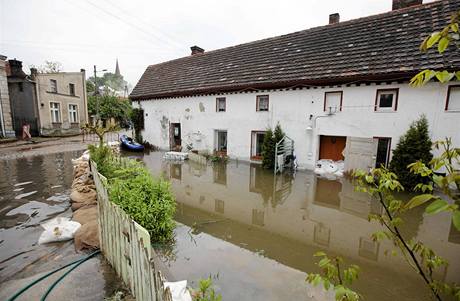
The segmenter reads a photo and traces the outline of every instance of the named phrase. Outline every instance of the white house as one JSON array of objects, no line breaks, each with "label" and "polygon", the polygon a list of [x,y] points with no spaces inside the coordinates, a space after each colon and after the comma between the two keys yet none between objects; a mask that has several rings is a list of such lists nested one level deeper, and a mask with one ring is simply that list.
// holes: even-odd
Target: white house
[{"label": "white house", "polygon": [[434,50],[420,54],[419,44],[428,34],[441,28],[449,22],[451,14],[460,9],[460,0],[446,0],[423,4],[421,0],[393,0],[393,11],[377,15],[339,23],[338,13],[330,16],[330,24],[290,34],[207,52],[194,45],[191,56],[149,66],[136,86],[130,96],[135,106],[143,109],[145,129],[142,134],[145,140],[163,149],[172,149],[189,146],[193,149],[224,152],[231,158],[246,160],[260,160],[261,144],[265,130],[280,123],[286,135],[293,139],[295,151],[300,168],[312,169],[318,159],[354,160],[353,166],[366,167],[388,162],[393,148],[412,122],[424,113],[428,119],[433,140],[451,136],[455,145],[460,145],[460,84],[452,81],[449,85],[432,82],[421,88],[411,88],[408,83],[412,76],[424,68],[460,70],[460,57],[454,46],[443,57]]}]

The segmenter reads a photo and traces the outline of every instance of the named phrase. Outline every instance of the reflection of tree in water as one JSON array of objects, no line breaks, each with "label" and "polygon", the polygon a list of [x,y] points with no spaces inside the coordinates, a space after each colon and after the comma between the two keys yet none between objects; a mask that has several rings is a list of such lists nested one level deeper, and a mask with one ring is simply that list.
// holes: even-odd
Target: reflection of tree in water
[{"label": "reflection of tree in water", "polygon": [[291,174],[285,173],[275,176],[273,175],[273,171],[262,168],[260,164],[250,164],[250,191],[252,192],[259,193],[264,201],[264,205],[271,203],[273,208],[284,203],[284,202],[291,193],[292,189],[293,178]]}]

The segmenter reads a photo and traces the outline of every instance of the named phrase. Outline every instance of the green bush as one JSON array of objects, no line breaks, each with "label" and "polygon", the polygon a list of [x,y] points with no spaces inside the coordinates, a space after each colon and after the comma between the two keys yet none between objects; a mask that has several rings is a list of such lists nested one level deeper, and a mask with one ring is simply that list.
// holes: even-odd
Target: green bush
[{"label": "green bush", "polygon": [[432,142],[429,136],[428,123],[426,118],[423,114],[419,119],[413,122],[408,130],[400,139],[393,153],[392,159],[390,163],[389,169],[397,175],[400,182],[406,189],[412,190],[418,183],[422,183],[426,184],[427,178],[410,172],[408,165],[417,161],[421,161],[428,166],[433,156],[431,152]]},{"label": "green bush", "polygon": [[276,126],[274,131],[267,129],[262,147],[262,164],[263,168],[269,169],[273,170],[275,165],[275,153],[276,145],[285,135],[281,128],[279,122]]},{"label": "green bush", "polygon": [[171,191],[169,182],[161,178],[154,179],[144,167],[130,167],[125,170],[120,172],[121,176],[112,179],[109,183],[109,199],[118,205],[131,217],[148,231],[153,242],[166,242],[171,240],[175,224],[173,218],[175,210],[175,201]]},{"label": "green bush", "polygon": [[146,168],[140,163],[134,160],[126,160],[122,161],[115,157],[109,146],[95,147],[90,145],[90,151],[91,159],[97,164],[98,172],[105,176],[108,181],[108,191],[110,200],[121,207],[129,216],[148,231],[151,237],[152,242],[162,243],[171,241],[173,237],[173,231],[175,224],[173,218],[175,210],[175,200],[169,182],[161,178],[154,178]]}]

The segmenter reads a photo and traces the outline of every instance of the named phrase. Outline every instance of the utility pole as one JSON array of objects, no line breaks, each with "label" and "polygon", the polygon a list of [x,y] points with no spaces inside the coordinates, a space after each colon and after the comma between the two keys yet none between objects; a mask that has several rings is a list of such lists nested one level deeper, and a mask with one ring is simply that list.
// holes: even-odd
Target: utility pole
[{"label": "utility pole", "polygon": [[98,123],[100,117],[99,114],[99,97],[98,99],[99,90],[97,82],[97,72],[105,72],[108,70],[106,69],[102,69],[104,70],[97,71],[96,65],[94,65],[94,76],[95,92],[94,94],[96,102],[96,123]]},{"label": "utility pole", "polygon": [[94,65],[94,78],[95,90],[94,94],[96,102],[96,126],[99,120],[99,106],[98,91],[99,93],[97,82],[97,76],[96,65]]}]

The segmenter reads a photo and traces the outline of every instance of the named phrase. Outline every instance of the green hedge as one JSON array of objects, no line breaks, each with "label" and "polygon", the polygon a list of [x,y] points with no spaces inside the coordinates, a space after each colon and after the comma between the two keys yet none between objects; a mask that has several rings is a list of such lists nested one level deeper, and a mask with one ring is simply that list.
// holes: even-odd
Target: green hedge
[{"label": "green hedge", "polygon": [[91,159],[97,163],[98,171],[106,177],[108,181],[108,187],[109,199],[118,205],[134,220],[148,231],[151,237],[152,242],[163,243],[172,240],[175,223],[173,219],[175,210],[175,200],[169,182],[160,177],[159,178],[153,177],[147,169],[140,163],[134,160],[130,160],[122,161],[115,157],[109,147],[105,146],[101,147],[90,146]]}]

